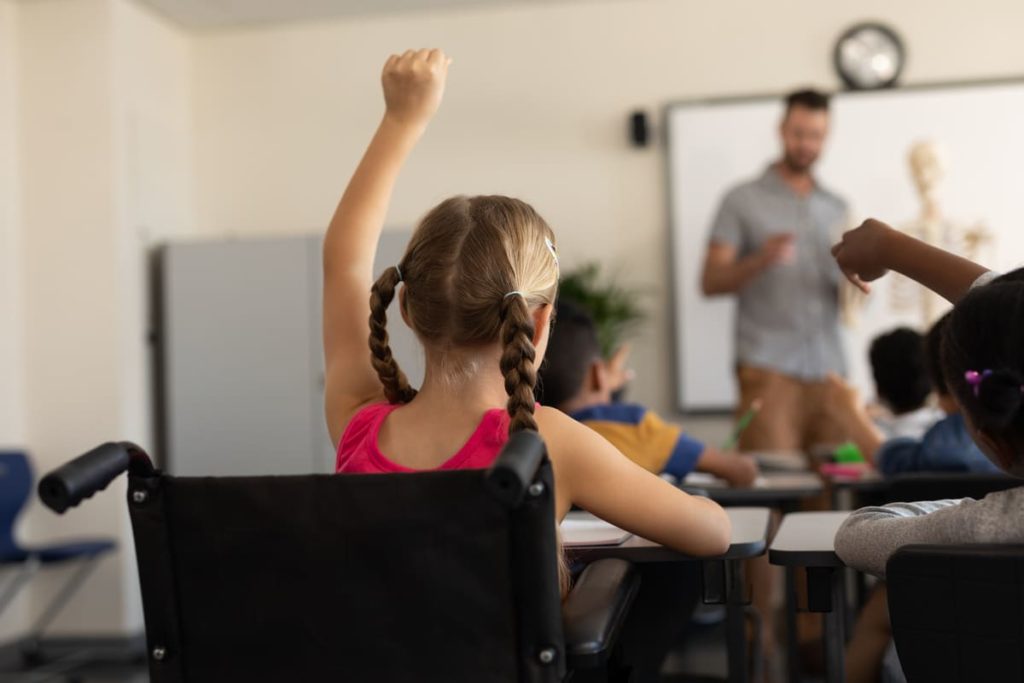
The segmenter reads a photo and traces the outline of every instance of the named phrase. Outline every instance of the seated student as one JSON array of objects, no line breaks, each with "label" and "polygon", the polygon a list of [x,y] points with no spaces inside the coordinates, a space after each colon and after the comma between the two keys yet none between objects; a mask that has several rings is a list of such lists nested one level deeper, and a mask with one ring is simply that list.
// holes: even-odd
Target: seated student
[{"label": "seated student", "polygon": [[639,405],[613,402],[612,395],[628,380],[623,369],[625,358],[622,352],[608,362],[602,357],[594,321],[580,306],[568,300],[558,300],[544,365],[540,367],[538,399],[545,405],[559,409],[600,434],[629,458],[649,471],[658,474],[669,474],[679,480],[695,470],[715,475],[735,486],[751,485],[759,472],[751,457],[720,451],[684,434],[681,428],[666,423],[653,412]]},{"label": "seated student", "polygon": [[[942,373],[950,394],[963,413],[969,434],[985,455],[1000,468],[1013,476],[1024,477],[1024,268],[998,276],[969,261],[915,239],[880,222],[871,220],[845,235],[832,252],[847,278],[867,292],[867,282],[883,276],[890,268],[917,281],[956,304],[941,332],[940,357]],[[883,578],[888,559],[901,547],[909,544],[1024,543],[1024,524],[1020,515],[1024,507],[1024,486],[990,494],[981,500],[968,499],[892,504],[855,510],[838,531],[835,540],[836,552],[848,566]],[[873,661],[848,659],[848,666],[862,668],[857,677],[850,675],[850,683],[877,678],[880,655]],[[892,647],[886,656],[886,673],[897,680],[902,676]],[[882,601],[875,600],[875,612],[883,619],[888,618]]]},{"label": "seated student", "polygon": [[[721,554],[730,546],[731,522],[726,512],[711,500],[689,495],[626,459],[603,439],[553,408],[537,407],[534,398],[536,368],[544,358],[558,285],[559,266],[553,230],[526,202],[503,196],[457,196],[445,200],[423,217],[399,263],[385,267],[374,280],[374,257],[398,174],[441,103],[450,61],[441,50],[413,50],[389,57],[382,73],[384,115],[336,208],[323,243],[323,341],[325,357],[325,415],[330,436],[337,451],[336,472],[365,474],[490,467],[511,435],[522,430],[537,431],[545,440],[555,476],[555,525],[574,504],[626,530],[683,553],[705,556]],[[387,327],[389,303],[398,298],[398,309],[424,347],[426,366],[422,387],[413,389],[390,350]],[[567,589],[567,572],[561,567],[562,589]]]},{"label": "seated student", "polygon": [[940,340],[951,313],[935,323],[925,339],[925,352],[929,373],[940,407],[946,415],[929,429],[920,438],[898,437],[886,440],[884,434],[871,420],[857,398],[857,393],[833,376],[829,381],[834,391],[829,391],[828,408],[836,421],[843,425],[868,462],[873,464],[880,472],[887,475],[917,471],[971,471],[992,472],[998,469],[979,449],[972,440],[958,403],[950,392],[942,369]]},{"label": "seated student", "polygon": [[924,339],[920,333],[907,327],[901,327],[876,337],[872,342],[868,351],[877,397],[888,414],[874,415],[874,421],[887,439],[900,437],[921,438],[925,432],[943,417],[942,411],[927,403],[932,390],[932,382],[927,368]]}]

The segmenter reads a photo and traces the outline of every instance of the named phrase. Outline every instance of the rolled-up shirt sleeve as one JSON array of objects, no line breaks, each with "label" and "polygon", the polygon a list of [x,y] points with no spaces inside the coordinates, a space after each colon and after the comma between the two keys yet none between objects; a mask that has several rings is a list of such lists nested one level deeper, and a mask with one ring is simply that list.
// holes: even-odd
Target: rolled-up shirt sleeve
[{"label": "rolled-up shirt sleeve", "polygon": [[742,221],[739,208],[739,202],[735,190],[725,195],[720,205],[712,226],[709,239],[711,243],[716,243],[728,245],[738,248],[742,246],[743,236]]}]

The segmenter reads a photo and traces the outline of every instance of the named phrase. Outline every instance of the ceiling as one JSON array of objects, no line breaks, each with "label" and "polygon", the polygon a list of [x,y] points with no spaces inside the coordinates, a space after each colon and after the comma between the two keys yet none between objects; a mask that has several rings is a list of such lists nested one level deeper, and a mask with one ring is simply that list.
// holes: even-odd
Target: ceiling
[{"label": "ceiling", "polygon": [[556,1],[552,0],[138,0],[184,27],[200,29],[252,24],[316,20],[321,19],[408,12],[427,12],[431,10],[460,6],[493,7],[497,6]]}]

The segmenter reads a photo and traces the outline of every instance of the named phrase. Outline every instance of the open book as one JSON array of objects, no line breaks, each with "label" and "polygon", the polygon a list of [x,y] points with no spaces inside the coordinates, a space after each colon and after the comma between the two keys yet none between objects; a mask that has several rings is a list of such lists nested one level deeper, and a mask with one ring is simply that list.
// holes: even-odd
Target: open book
[{"label": "open book", "polygon": [[609,546],[619,545],[629,538],[631,534],[586,512],[573,511],[568,513],[560,525],[563,543],[565,547],[582,546],[596,546],[600,545]]}]

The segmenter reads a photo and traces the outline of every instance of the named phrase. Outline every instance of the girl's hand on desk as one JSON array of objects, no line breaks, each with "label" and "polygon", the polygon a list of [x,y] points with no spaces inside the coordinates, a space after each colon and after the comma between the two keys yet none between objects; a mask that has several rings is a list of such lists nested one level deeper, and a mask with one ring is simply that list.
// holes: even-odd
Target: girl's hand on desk
[{"label": "girl's hand on desk", "polygon": [[392,55],[387,61],[383,69],[382,82],[386,106],[385,118],[403,125],[421,128],[426,126],[437,110],[443,97],[448,68],[452,60],[439,49],[422,49],[417,51],[409,50],[400,56]]}]

